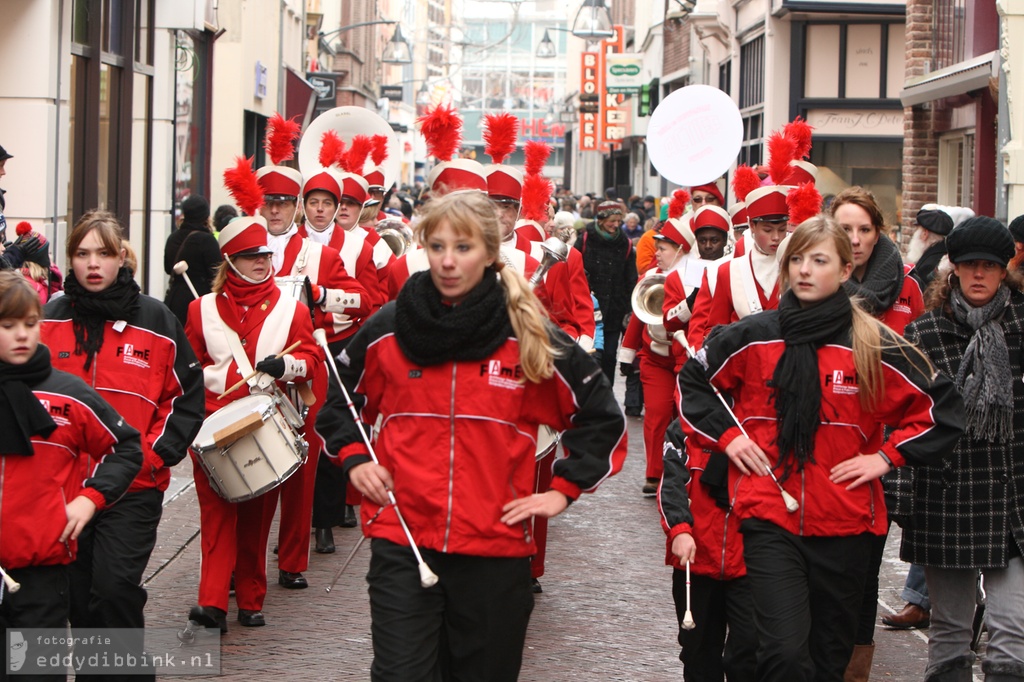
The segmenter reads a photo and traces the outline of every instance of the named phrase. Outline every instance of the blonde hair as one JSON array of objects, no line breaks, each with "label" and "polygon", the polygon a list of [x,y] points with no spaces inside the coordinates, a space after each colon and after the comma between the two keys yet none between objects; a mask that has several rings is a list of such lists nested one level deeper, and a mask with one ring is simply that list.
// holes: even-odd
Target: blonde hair
[{"label": "blonde hair", "polygon": [[[852,311],[852,348],[859,389],[859,398],[862,409],[871,410],[877,406],[885,390],[882,366],[882,353],[886,350],[898,350],[904,358],[929,378],[934,372],[931,363],[923,353],[890,328],[868,313],[863,307],[857,297],[851,297]],[[792,256],[803,253],[823,241],[831,239],[843,267],[853,263],[852,244],[846,232],[829,216],[819,214],[801,223],[791,235],[781,261],[780,278],[780,291],[789,289],[789,261]]]},{"label": "blonde hair", "polygon": [[229,266],[226,256],[217,266],[211,284],[211,293],[220,294],[223,290],[227,280]]},{"label": "blonde hair", "polygon": [[137,271],[138,258],[136,253],[127,239],[121,239],[121,248],[125,255],[125,260],[124,265],[134,277]]},{"label": "blonde hair", "polygon": [[482,239],[487,254],[493,261],[505,291],[506,308],[519,345],[519,355],[524,375],[528,381],[536,383],[551,377],[554,372],[553,361],[557,354],[549,329],[550,323],[541,304],[524,278],[510,267],[503,266],[500,253],[501,231],[494,205],[484,194],[477,192],[457,192],[432,199],[422,218],[416,225],[415,233],[419,243],[425,245],[432,234],[445,222],[456,234]]},{"label": "blonde hair", "polygon": [[11,270],[0,270],[0,319],[23,319],[31,316],[42,317],[42,305],[38,294],[19,271]]},{"label": "blonde hair", "polygon": [[372,229],[376,222],[377,215],[380,211],[380,204],[372,204],[361,208],[357,221],[357,225],[366,227]]}]

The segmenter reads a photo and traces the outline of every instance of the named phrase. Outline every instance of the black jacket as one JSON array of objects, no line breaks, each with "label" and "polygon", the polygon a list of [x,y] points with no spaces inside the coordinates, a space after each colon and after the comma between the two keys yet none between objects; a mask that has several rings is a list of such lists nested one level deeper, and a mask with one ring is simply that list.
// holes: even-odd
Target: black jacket
[{"label": "black jacket", "polygon": [[613,239],[607,240],[597,233],[598,228],[594,225],[589,225],[573,246],[582,253],[585,271],[591,291],[598,300],[606,327],[606,333],[620,329],[621,321],[631,309],[630,298],[638,279],[635,254],[632,243],[621,229]]},{"label": "black jacket", "polygon": [[184,260],[188,265],[188,276],[200,296],[210,293],[212,280],[217,267],[222,261],[217,240],[204,226],[192,225],[184,221],[179,229],[174,231],[168,238],[165,246],[164,265],[165,272],[172,277],[164,301],[184,327],[186,321],[188,305],[194,299],[183,277],[174,274],[173,268],[176,262]]}]

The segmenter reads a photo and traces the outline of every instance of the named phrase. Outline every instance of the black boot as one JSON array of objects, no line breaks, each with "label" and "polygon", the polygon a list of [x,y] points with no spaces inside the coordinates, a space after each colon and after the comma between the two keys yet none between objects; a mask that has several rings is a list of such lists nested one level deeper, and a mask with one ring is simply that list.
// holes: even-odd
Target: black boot
[{"label": "black boot", "polygon": [[189,620],[194,622],[201,627],[212,628],[218,628],[221,634],[227,633],[226,614],[224,610],[214,607],[197,605],[191,608],[189,615]]},{"label": "black boot", "polygon": [[322,554],[330,554],[336,551],[334,542],[332,528],[315,528],[315,552]]}]

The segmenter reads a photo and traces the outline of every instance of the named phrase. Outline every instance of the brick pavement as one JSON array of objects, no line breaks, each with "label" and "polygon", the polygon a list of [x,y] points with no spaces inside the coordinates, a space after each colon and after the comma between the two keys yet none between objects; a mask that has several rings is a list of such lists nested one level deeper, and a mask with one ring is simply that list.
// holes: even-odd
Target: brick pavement
[{"label": "brick pavement", "polygon": [[[655,501],[640,494],[644,468],[640,419],[629,419],[630,451],[622,473],[551,521],[544,593],[538,596],[527,639],[521,680],[527,682],[578,680],[657,682],[682,679],[670,587],[670,569],[664,565],[664,542]],[[286,679],[366,680],[372,654],[365,578],[370,550],[365,544],[330,595],[322,590],[360,535],[358,529],[334,529],[338,553],[331,555],[312,554],[308,590],[291,592],[277,586],[275,556],[269,556],[270,575],[275,581],[270,587],[264,610],[269,625],[248,630],[237,625],[235,607],[229,612],[229,632],[223,639],[222,680]],[[146,618],[151,627],[183,625],[189,607],[195,602],[199,568],[198,510],[188,459],[178,467],[146,579],[150,595]],[[877,648],[872,679],[902,681],[920,680],[926,658],[926,641],[920,633],[888,631],[876,628]],[[891,610],[902,607],[899,596],[905,568],[896,556],[898,538],[891,538],[882,572],[882,600]]]}]

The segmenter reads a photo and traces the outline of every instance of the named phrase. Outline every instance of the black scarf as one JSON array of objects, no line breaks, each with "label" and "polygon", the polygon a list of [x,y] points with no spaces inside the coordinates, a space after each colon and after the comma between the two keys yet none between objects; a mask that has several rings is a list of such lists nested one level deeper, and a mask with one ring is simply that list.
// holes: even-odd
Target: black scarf
[{"label": "black scarf", "polygon": [[32,357],[25,364],[15,365],[0,361],[0,433],[4,434],[6,444],[2,449],[3,454],[33,455],[34,451],[30,438],[34,435],[49,436],[57,427],[51,416],[32,392],[31,387],[48,378],[52,370],[49,349],[40,343]]},{"label": "black scarf", "polygon": [[75,355],[86,354],[84,369],[89,370],[94,356],[102,348],[105,322],[109,320],[126,320],[132,318],[139,309],[140,289],[128,268],[121,267],[116,280],[108,287],[102,291],[94,293],[87,290],[78,282],[73,270],[69,270],[65,280],[65,294],[71,299],[73,328],[76,342]]},{"label": "black scarf", "polygon": [[842,338],[852,325],[852,305],[848,294],[841,288],[837,293],[810,307],[802,308],[793,291],[786,291],[779,303],[779,317],[785,349],[773,373],[774,399],[778,423],[776,441],[783,470],[780,480],[785,480],[793,470],[794,458],[799,472],[807,462],[813,462],[813,450],[815,434],[820,422],[821,396],[817,349],[829,342]]},{"label": "black scarf", "polygon": [[903,264],[897,246],[887,237],[880,235],[866,266],[864,278],[858,282],[852,277],[843,285],[849,295],[859,297],[870,314],[878,316],[890,308],[896,301],[902,288],[904,277]]},{"label": "black scarf", "polygon": [[427,270],[413,274],[402,288],[396,300],[395,334],[399,347],[408,359],[421,366],[430,366],[449,361],[480,360],[488,357],[510,337],[514,334],[507,312],[504,291],[492,269],[487,269],[481,282],[457,306],[444,303]]}]

